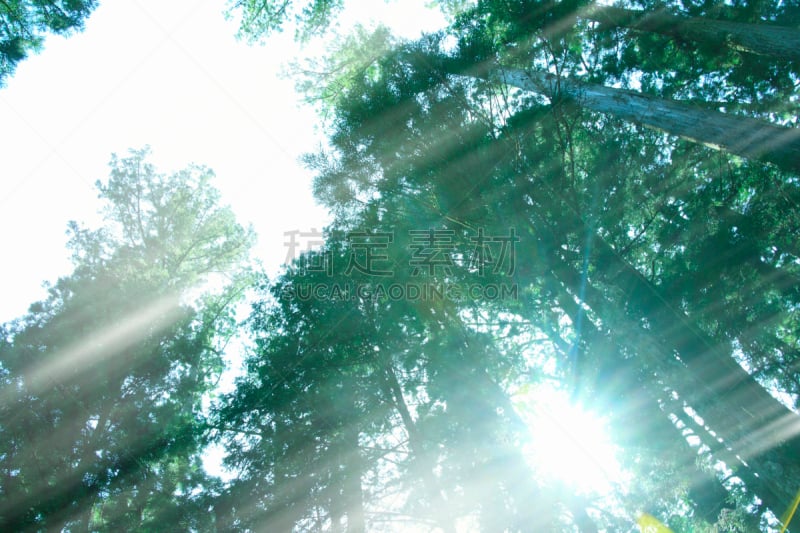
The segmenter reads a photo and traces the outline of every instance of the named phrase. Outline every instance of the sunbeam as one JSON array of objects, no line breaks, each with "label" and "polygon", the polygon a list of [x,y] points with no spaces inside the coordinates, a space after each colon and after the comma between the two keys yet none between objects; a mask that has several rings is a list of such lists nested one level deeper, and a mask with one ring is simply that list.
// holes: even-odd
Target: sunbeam
[{"label": "sunbeam", "polygon": [[[159,297],[140,308],[134,310],[118,322],[106,326],[60,350],[47,356],[47,360],[29,367],[25,384],[26,393],[36,395],[65,380],[81,374],[83,370],[99,363],[106,363],[117,357],[127,349],[149,336],[168,329],[178,320],[182,313],[178,295],[168,294]],[[2,404],[8,404],[18,391],[12,390],[5,390],[2,396]],[[118,365],[124,365],[125,361],[119,361]]]}]

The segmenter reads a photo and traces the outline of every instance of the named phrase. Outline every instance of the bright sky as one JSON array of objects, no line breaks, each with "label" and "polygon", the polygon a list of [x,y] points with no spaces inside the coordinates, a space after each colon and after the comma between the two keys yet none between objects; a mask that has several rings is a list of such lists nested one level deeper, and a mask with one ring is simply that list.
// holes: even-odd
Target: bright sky
[{"label": "bright sky", "polygon": [[[178,171],[192,161],[214,168],[226,203],[231,204],[242,222],[253,222],[260,239],[255,253],[270,268],[277,267],[286,256],[284,231],[320,229],[326,224],[327,214],[315,204],[310,191],[311,174],[296,161],[299,155],[317,149],[323,137],[314,129],[319,122],[309,108],[300,106],[291,81],[277,77],[281,67],[299,53],[288,32],[272,38],[265,46],[251,47],[235,39],[236,22],[224,20],[225,0],[121,0],[103,2],[87,21],[85,31],[67,38],[48,36],[42,53],[23,61],[0,93],[0,225],[3,229],[2,272],[0,279],[0,323],[23,314],[30,303],[45,296],[42,283],[70,273],[65,230],[70,219],[95,225],[100,223],[94,181],[107,178],[110,153],[125,155],[128,149],[151,145],[154,161],[162,172]],[[398,34],[411,37],[443,26],[441,16],[431,10],[421,16],[425,0],[406,0],[387,3],[374,0],[347,1],[348,10],[340,19],[345,24],[383,20]]]}]

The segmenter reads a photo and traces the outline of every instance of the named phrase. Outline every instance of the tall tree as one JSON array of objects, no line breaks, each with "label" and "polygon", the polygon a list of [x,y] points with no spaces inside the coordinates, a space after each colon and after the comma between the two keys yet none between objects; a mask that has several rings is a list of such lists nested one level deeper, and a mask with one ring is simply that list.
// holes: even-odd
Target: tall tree
[{"label": "tall tree", "polygon": [[[339,157],[314,159],[321,171],[318,191],[335,205],[348,200],[355,209],[361,198],[375,197],[379,209],[398,224],[413,211],[414,221],[433,221],[472,229],[493,224],[487,206],[503,209],[521,227],[531,227],[528,239],[535,239],[526,263],[537,265],[518,279],[536,288],[542,276],[550,277],[572,297],[586,304],[600,322],[617,331],[627,346],[624,362],[596,361],[608,371],[623,364],[637,365],[645,387],[650,388],[661,408],[651,411],[665,419],[686,417],[668,397],[677,391],[682,402],[699,412],[714,432],[727,434],[725,447],[734,448],[731,456],[714,444],[717,459],[723,457],[776,514],[791,504],[794,492],[774,466],[794,471],[795,413],[781,405],[739,365],[727,335],[737,336],[735,325],[729,330],[711,324],[727,321],[717,312],[692,306],[694,294],[676,302],[659,286],[663,276],[641,271],[669,249],[669,257],[686,256],[656,232],[653,228],[676,223],[692,202],[690,194],[705,192],[736,211],[745,181],[711,189],[702,181],[691,185],[706,169],[695,161],[696,149],[679,150],[664,143],[665,139],[606,120],[601,122],[565,101],[546,105],[524,95],[506,101],[490,86],[485,88],[447,78],[433,61],[406,64],[403,53],[383,59],[368,75],[357,78],[339,98],[333,137]],[[771,263],[746,253],[741,241],[734,262],[715,266],[717,272],[755,268],[771,275],[754,283],[774,283],[787,305],[795,298],[786,284],[795,268],[784,263],[776,271]],[[793,180],[770,173],[771,179],[791,196],[798,194]],[[730,171],[741,178],[768,171],[743,165]],[[475,121],[462,119],[456,109],[467,106]],[[771,436],[760,447],[752,430]],[[688,275],[683,283],[700,283],[699,272]],[[736,454],[750,455],[749,467],[737,462]],[[409,197],[419,203],[419,212],[408,210]],[[582,355],[565,367],[580,368]],[[486,117],[490,129],[474,129]],[[697,241],[684,244],[686,251],[697,249]],[[755,416],[748,415],[749,406],[760,405]],[[728,299],[742,288],[728,287]],[[491,115],[492,105],[498,105],[498,114]],[[780,242],[762,233],[767,242]],[[621,258],[636,249],[634,258]],[[643,205],[656,208],[649,215]]]},{"label": "tall tree", "polygon": [[[251,321],[257,346],[248,363],[248,374],[220,408],[217,429],[231,437],[229,465],[240,473],[230,492],[237,495],[232,515],[240,517],[242,527],[288,528],[293,524],[311,528],[328,523],[335,529],[346,515],[347,530],[360,530],[362,521],[372,529],[393,513],[400,519],[429,522],[451,532],[459,519],[476,520],[486,528],[520,530],[533,521],[545,527],[552,518],[546,493],[538,490],[532,473],[518,449],[526,431],[516,414],[499,377],[514,366],[492,358],[482,362],[475,355],[492,344],[487,335],[468,329],[444,302],[419,302],[390,296],[382,291],[412,286],[425,291],[426,282],[402,271],[404,246],[385,249],[398,274],[382,283],[367,273],[287,272],[270,286],[271,296],[256,304]],[[355,259],[333,234],[328,249],[303,259],[318,265],[327,259],[342,270]],[[538,498],[540,505],[531,505],[531,498]]]},{"label": "tall tree", "polygon": [[[362,58],[350,69],[331,69],[331,83],[311,96],[330,98],[332,152],[308,159],[318,171],[317,195],[337,211],[341,228],[361,224],[384,228],[441,227],[463,237],[479,228],[501,234],[499,223],[513,225],[528,244],[515,277],[525,297],[516,302],[458,306],[456,312],[434,312],[424,320],[456,333],[454,317],[492,310],[529,322],[560,348],[559,375],[572,380],[576,398],[595,399],[624,427],[630,465],[643,465],[640,445],[656,435],[663,448],[647,452],[645,464],[667,466],[674,477],[661,484],[687,482],[686,500],[712,524],[762,524],[791,506],[800,476],[797,463],[796,360],[797,253],[791,235],[798,231],[796,156],[772,158],[784,171],[643,130],[633,102],[648,102],[644,107],[682,99],[703,110],[682,117],[694,121],[693,130],[671,131],[708,144],[724,144],[705,133],[699,119],[730,118],[729,130],[741,132],[743,123],[774,132],[763,145],[773,149],[795,133],[796,67],[790,62],[745,59],[728,73],[723,71],[739,60],[729,48],[719,53],[650,32],[598,32],[586,21],[573,25],[580,4],[487,0],[457,14],[450,32],[382,55],[350,53],[347,58]],[[731,8],[735,21],[753,23],[758,16],[782,25],[790,6],[760,6],[756,2]],[[652,421],[632,429],[624,418],[645,408]],[[664,491],[659,508],[665,521],[678,503]],[[706,16],[709,6],[688,6],[688,16]],[[488,365],[504,359],[481,346]],[[703,520],[689,513],[681,517],[704,528]],[[455,433],[458,419],[440,420]],[[449,367],[435,375],[452,377],[459,373]],[[468,401],[451,396],[447,406]],[[628,105],[611,107],[617,97]],[[508,90],[514,83],[525,91]],[[704,112],[722,108],[726,114]]]},{"label": "tall tree", "polygon": [[6,326],[0,361],[3,372],[0,414],[3,439],[0,521],[7,530],[48,529],[128,530],[153,527],[165,519],[188,528],[203,528],[209,505],[207,495],[196,493],[199,487],[213,488],[214,482],[206,480],[199,463],[201,399],[211,386],[221,366],[219,347],[231,326],[232,306],[241,288],[226,282],[224,290],[196,293],[192,302],[185,300],[188,289],[198,289],[209,274],[234,274],[251,241],[250,232],[237,224],[230,209],[219,206],[219,193],[210,185],[211,170],[195,166],[168,176],[160,174],[147,161],[147,150],[132,152],[128,158],[112,158],[110,180],[97,184],[106,206],[106,226],[94,231],[70,224],[70,245],[76,270],[50,287],[48,299],[31,306],[28,315]]}]

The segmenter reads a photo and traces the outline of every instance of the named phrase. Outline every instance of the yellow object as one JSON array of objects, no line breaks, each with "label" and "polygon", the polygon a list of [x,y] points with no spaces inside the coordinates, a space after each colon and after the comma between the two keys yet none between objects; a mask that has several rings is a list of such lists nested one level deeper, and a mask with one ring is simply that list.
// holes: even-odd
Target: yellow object
[{"label": "yellow object", "polygon": [[674,533],[671,529],[664,525],[656,518],[646,513],[642,513],[637,522],[641,533]]},{"label": "yellow object", "polygon": [[800,503],[800,490],[794,500],[790,508],[781,520],[783,524],[782,528],[780,533],[785,533],[786,530],[797,508]]}]

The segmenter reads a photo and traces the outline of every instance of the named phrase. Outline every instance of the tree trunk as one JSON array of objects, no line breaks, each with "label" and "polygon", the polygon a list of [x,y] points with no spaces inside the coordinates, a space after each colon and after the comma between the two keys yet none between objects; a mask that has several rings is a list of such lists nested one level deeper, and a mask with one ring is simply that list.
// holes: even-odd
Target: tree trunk
[{"label": "tree trunk", "polygon": [[701,17],[688,17],[672,15],[659,10],[648,12],[609,6],[594,5],[579,15],[583,18],[593,20],[605,27],[623,27],[638,31],[653,32],[677,39],[694,41],[716,47],[725,46],[734,50],[791,61],[800,61],[800,32],[796,28],[761,24],[753,24],[718,20]]},{"label": "tree trunk", "polygon": [[347,505],[345,511],[347,523],[347,533],[362,533],[366,532],[364,501],[361,480],[364,468],[359,445],[359,435],[358,428],[352,420],[344,429],[344,438],[346,442],[345,459],[346,469],[344,482],[342,487]]},{"label": "tree trunk", "polygon": [[420,463],[420,471],[425,490],[431,499],[433,514],[432,518],[445,533],[455,533],[454,518],[447,505],[447,500],[434,471],[436,464],[436,458],[428,452],[425,440],[413,418],[403,395],[402,388],[390,360],[384,360],[380,362],[381,368],[380,373],[385,395],[392,400],[400,416],[407,433],[411,451]]},{"label": "tree trunk", "polygon": [[506,84],[553,98],[567,98],[588,109],[607,114],[652,128],[684,139],[746,158],[770,162],[784,170],[800,174],[800,129],[778,126],[755,118],[734,115],[698,108],[682,102],[641,94],[633,91],[590,84],[541,72],[502,67],[495,67],[481,73],[466,74],[455,72],[453,74],[468,75],[499,81]]}]

